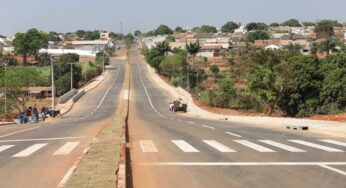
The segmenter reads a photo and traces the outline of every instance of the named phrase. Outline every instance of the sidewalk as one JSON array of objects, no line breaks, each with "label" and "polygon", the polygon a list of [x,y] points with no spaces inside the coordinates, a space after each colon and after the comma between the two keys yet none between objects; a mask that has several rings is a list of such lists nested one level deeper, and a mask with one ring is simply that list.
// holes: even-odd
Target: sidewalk
[{"label": "sidewalk", "polygon": [[[90,83],[84,86],[78,90],[78,93],[83,92],[83,89],[85,93],[89,92],[89,91],[94,89],[102,83],[108,75],[110,71],[106,70],[105,73],[102,74],[95,79]],[[60,110],[61,115],[63,115],[69,112],[72,108],[75,102],[73,101],[73,97],[65,103],[63,104],[58,104],[56,107],[57,110]]]},{"label": "sidewalk", "polygon": [[192,96],[188,92],[181,88],[176,88],[169,85],[158,76],[153,68],[146,64],[149,73],[153,79],[161,88],[165,90],[174,98],[180,98],[187,102],[188,106],[188,115],[200,118],[210,119],[217,120],[224,120],[243,123],[249,123],[268,127],[268,125],[278,128],[283,128],[287,125],[300,125],[309,126],[309,131],[325,134],[332,135],[346,136],[346,122],[325,121],[321,120],[314,120],[293,118],[275,117],[248,116],[226,115],[218,114],[207,111],[197,106],[193,101]]}]

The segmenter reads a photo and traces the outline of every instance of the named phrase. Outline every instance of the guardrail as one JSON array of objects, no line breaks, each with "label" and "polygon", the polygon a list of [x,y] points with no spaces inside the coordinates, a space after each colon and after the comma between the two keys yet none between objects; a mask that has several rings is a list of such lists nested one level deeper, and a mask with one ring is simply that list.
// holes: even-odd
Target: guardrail
[{"label": "guardrail", "polygon": [[63,104],[67,102],[69,100],[75,95],[79,92],[77,91],[79,90],[74,89],[70,90],[70,91],[66,93],[62,96],[60,98],[59,104]]}]

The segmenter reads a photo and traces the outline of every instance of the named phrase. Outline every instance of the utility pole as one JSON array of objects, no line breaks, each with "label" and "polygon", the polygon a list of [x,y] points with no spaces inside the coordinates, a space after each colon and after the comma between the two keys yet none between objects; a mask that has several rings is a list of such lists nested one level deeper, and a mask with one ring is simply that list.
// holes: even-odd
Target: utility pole
[{"label": "utility pole", "polygon": [[5,106],[3,107],[5,107],[4,111],[5,109],[5,120],[7,117],[7,91],[6,76],[8,62],[10,60],[7,60],[7,62],[4,63],[5,67],[5,92],[4,90],[5,97],[4,95],[5,101]]},{"label": "utility pole", "polygon": [[52,86],[51,85],[52,89],[51,88],[52,92],[52,108],[55,114],[55,105],[56,107],[55,102],[55,92],[54,77],[54,67],[53,63],[52,56],[50,57],[51,65],[51,72]]},{"label": "utility pole", "polygon": [[103,74],[105,71],[105,51],[103,51]]},{"label": "utility pole", "polygon": [[70,63],[71,67],[71,91],[73,88],[73,63]]}]

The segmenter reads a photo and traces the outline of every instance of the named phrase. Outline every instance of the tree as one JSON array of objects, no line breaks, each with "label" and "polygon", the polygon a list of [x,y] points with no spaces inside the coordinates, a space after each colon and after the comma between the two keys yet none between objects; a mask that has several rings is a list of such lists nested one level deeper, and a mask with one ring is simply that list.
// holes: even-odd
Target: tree
[{"label": "tree", "polygon": [[286,21],[281,24],[281,25],[285,26],[294,27],[301,27],[301,25],[298,20],[294,19],[290,19]]},{"label": "tree", "polygon": [[166,25],[160,25],[154,32],[155,35],[168,35],[173,34],[173,31]]},{"label": "tree", "polygon": [[334,114],[342,112],[346,112],[346,71],[346,53],[340,53],[335,55],[331,55],[321,61],[320,72],[323,76],[322,87],[321,86],[320,99],[322,105],[320,108],[320,113],[325,114]]},{"label": "tree", "polygon": [[84,37],[86,33],[86,31],[82,30],[78,30],[77,29],[76,34],[79,38],[84,38]]},{"label": "tree", "polygon": [[142,34],[141,31],[137,30],[134,32],[134,34],[137,38],[138,37]]},{"label": "tree", "polygon": [[337,21],[331,20],[322,20],[316,24],[315,31],[317,35],[317,38],[329,38],[334,35],[334,27],[337,23]]},{"label": "tree", "polygon": [[274,22],[275,23],[271,23],[270,26],[271,27],[279,27],[280,25],[279,24]]},{"label": "tree", "polygon": [[325,40],[319,43],[317,47],[317,50],[322,53],[326,53],[328,57],[331,52],[336,52],[338,51],[337,46],[337,41],[334,39],[328,39],[326,40]]},{"label": "tree", "polygon": [[178,76],[182,72],[184,67],[185,57],[178,54],[173,54],[175,55],[167,56],[166,56],[160,64],[159,66],[161,74],[169,78]]},{"label": "tree", "polygon": [[226,33],[234,33],[234,30],[240,27],[239,26],[239,25],[234,22],[230,21],[228,22],[222,26],[221,31],[221,32]]},{"label": "tree", "polygon": [[48,35],[42,32],[40,32],[36,29],[31,29],[24,33],[18,33],[15,35],[15,39],[13,41],[14,49],[15,53],[21,55],[23,58],[23,60],[24,66],[27,62],[27,57],[31,55],[36,56],[41,48],[47,48],[48,46]]},{"label": "tree", "polygon": [[212,73],[216,75],[218,72],[219,74],[219,69],[217,65],[211,65],[209,68],[209,69]]},{"label": "tree", "polygon": [[165,56],[167,52],[171,51],[171,49],[168,42],[164,41],[162,42],[161,42],[156,45],[156,49],[159,51],[160,55],[161,56]]},{"label": "tree", "polygon": [[52,32],[49,32],[48,36],[48,40],[51,41],[56,42],[60,42],[61,40],[59,34],[56,32],[50,31]]},{"label": "tree", "polygon": [[302,48],[302,46],[298,44],[289,43],[291,44],[284,46],[283,50],[284,49],[290,51],[296,52],[300,52],[300,51]]},{"label": "tree", "polygon": [[244,27],[248,30],[247,31],[263,30],[267,30],[267,26],[268,27],[265,23],[258,23],[252,22],[248,24]]},{"label": "tree", "polygon": [[203,25],[199,28],[198,33],[216,33],[217,31],[216,27],[207,25]]},{"label": "tree", "polygon": [[84,39],[87,40],[96,40],[100,38],[100,34],[99,31],[95,30],[96,31],[86,31],[85,36],[84,34]]},{"label": "tree", "polygon": [[319,105],[319,96],[321,85],[322,76],[319,70],[319,61],[317,57],[313,56],[298,55],[293,57],[289,58],[288,63],[285,64],[286,68],[291,75],[290,82],[290,87],[286,86],[285,92],[282,97],[279,101],[278,105],[285,115],[291,116],[302,117],[310,116],[315,114]]},{"label": "tree", "polygon": [[233,98],[236,96],[236,90],[234,88],[234,84],[231,80],[227,79],[225,80],[223,80],[219,81],[218,86],[219,84],[218,89],[220,97],[222,101],[223,108],[228,108],[231,100]]},{"label": "tree", "polygon": [[256,40],[264,40],[269,39],[269,34],[267,32],[260,30],[258,30],[254,32],[250,32],[247,37],[247,40],[250,42],[254,42]]},{"label": "tree", "polygon": [[313,22],[302,22],[302,24],[306,27],[311,26],[315,26],[317,25]]},{"label": "tree", "polygon": [[[0,90],[3,91],[6,87],[7,100],[9,108],[10,109],[16,108],[20,112],[24,112],[27,108],[27,104],[30,99],[26,93],[29,87],[45,86],[42,81],[42,74],[34,68],[20,67],[22,68],[14,67],[9,67],[5,75],[5,72],[2,72],[0,78]],[[4,103],[1,100],[0,103]]]},{"label": "tree", "polygon": [[146,60],[150,66],[154,68],[158,71],[159,70],[159,66],[161,62],[164,58],[163,54],[156,48],[153,48],[149,50],[148,51],[145,55],[146,56]]},{"label": "tree", "polygon": [[105,65],[109,65],[110,60],[109,56],[106,52],[102,51],[101,51],[97,53],[96,56],[95,61],[99,63],[103,63],[104,61]]},{"label": "tree", "polygon": [[129,45],[133,42],[134,38],[135,37],[131,34],[133,33],[128,33],[124,38],[126,44]]},{"label": "tree", "polygon": [[66,80],[70,80],[71,78],[71,65],[69,64],[73,63],[73,87],[78,87],[79,83],[82,79],[82,70],[81,65],[77,64],[79,60],[79,56],[78,54],[74,54],[68,53],[70,54],[65,54],[60,57],[58,61],[54,65],[54,78],[56,81],[56,86],[58,95],[61,95],[69,91],[71,87],[70,82],[66,82]]},{"label": "tree", "polygon": [[179,26],[178,25],[175,29],[175,32],[182,32],[183,28]]},{"label": "tree", "polygon": [[171,35],[170,35],[166,37],[165,41],[169,43],[171,42],[175,42],[175,37]]},{"label": "tree", "polygon": [[197,53],[200,51],[201,47],[198,41],[195,43],[190,43],[186,45],[186,47],[187,53],[193,57],[193,61],[194,63],[194,59]]}]

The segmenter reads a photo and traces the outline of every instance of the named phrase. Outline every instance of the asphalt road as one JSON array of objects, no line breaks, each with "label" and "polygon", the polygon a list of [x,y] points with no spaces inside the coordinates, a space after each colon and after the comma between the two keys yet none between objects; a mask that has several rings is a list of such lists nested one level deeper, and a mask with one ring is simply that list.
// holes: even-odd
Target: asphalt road
[{"label": "asphalt road", "polygon": [[[120,100],[120,93],[123,86],[125,65],[120,60],[112,61],[118,69],[112,70],[104,81],[96,88],[90,91],[77,102],[72,110],[60,120],[54,123],[47,123],[28,125],[22,130],[0,135],[0,187],[7,188],[18,187],[41,187],[43,188],[56,187],[60,182],[68,171],[74,164],[77,159],[82,156],[83,151],[102,128],[105,123],[112,118],[116,111]],[[6,127],[0,127],[1,130]]]},{"label": "asphalt road", "polygon": [[130,63],[132,68],[129,124],[133,178],[133,186],[137,188],[144,187],[156,188],[177,187],[181,188],[226,187],[327,187],[346,187],[346,138],[324,136],[316,134],[295,132],[282,129],[273,129],[232,122],[208,120],[188,117],[180,113],[175,113],[168,110],[168,103],[172,100],[170,96],[158,86],[149,76],[136,48],[132,48]]}]

